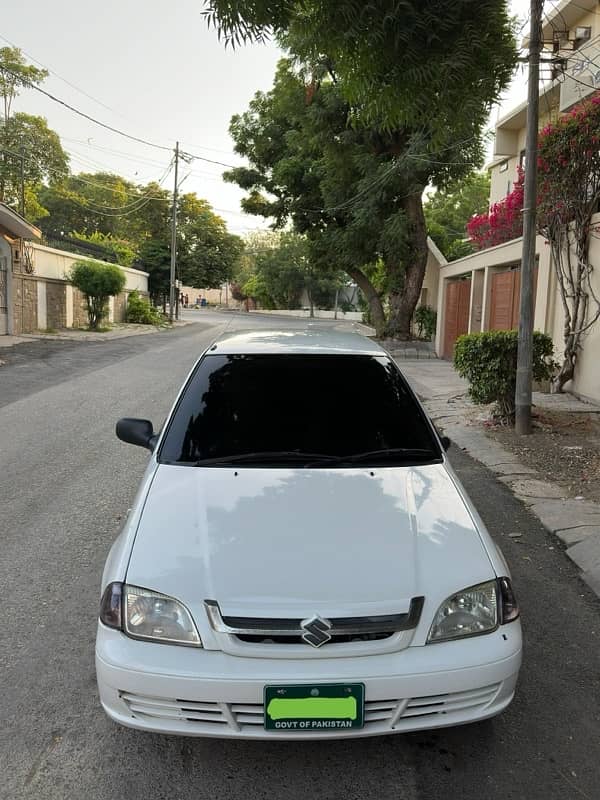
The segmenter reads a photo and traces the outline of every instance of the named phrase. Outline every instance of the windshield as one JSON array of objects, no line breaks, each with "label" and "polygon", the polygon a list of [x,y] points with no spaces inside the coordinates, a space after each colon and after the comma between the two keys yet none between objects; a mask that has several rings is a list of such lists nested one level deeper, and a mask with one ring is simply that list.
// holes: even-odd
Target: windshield
[{"label": "windshield", "polygon": [[187,385],[170,422],[159,455],[159,462],[194,465],[238,463],[245,466],[326,466],[351,457],[361,464],[425,463],[442,459],[439,446],[425,417],[395,365],[386,356],[301,354],[209,355],[202,359]]}]

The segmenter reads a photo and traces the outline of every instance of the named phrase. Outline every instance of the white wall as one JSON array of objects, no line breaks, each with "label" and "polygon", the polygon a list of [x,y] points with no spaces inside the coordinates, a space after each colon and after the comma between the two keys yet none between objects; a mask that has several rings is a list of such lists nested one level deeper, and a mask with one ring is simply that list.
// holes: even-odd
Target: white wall
[{"label": "white wall", "polygon": [[[35,276],[63,280],[68,280],[69,273],[74,263],[83,259],[102,264],[108,263],[77,254],[59,250],[34,243],[28,243],[32,253]],[[135,289],[142,292],[148,292],[148,273],[141,271],[116,265],[123,271],[126,277],[125,291],[129,292]]]},{"label": "white wall", "polygon": [[[310,314],[309,309],[284,310],[267,310],[259,309],[249,313],[268,314],[283,316],[309,318]],[[363,312],[344,312],[338,310],[336,319],[362,322]],[[334,319],[335,310],[323,310],[314,308],[314,318],[330,319]]]}]

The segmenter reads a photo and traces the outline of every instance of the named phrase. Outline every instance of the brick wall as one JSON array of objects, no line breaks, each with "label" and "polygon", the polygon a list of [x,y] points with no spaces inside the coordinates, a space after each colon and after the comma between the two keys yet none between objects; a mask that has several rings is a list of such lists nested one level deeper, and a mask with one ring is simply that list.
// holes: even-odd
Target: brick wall
[{"label": "brick wall", "polygon": [[126,301],[127,294],[124,292],[114,297],[114,323],[121,322],[125,321]]},{"label": "brick wall", "polygon": [[[39,279],[45,283],[46,291],[46,327],[59,330],[67,327],[67,283],[62,281],[46,280],[27,275],[19,272],[13,272],[12,278],[13,292],[13,307],[14,331],[15,335],[34,332],[38,329],[38,290],[37,286]],[[73,286],[72,296],[73,300],[73,328],[85,328],[88,324],[87,305],[83,294]],[[127,293],[124,292],[114,298],[114,322],[122,322],[125,318]],[[141,295],[147,297],[146,292],[140,292]]]},{"label": "brick wall", "polygon": [[13,328],[15,336],[22,333],[34,332],[37,328],[37,280],[26,277],[19,273],[13,273],[12,279],[13,297]]},{"label": "brick wall", "polygon": [[61,329],[66,327],[66,285],[61,283],[46,282],[47,325],[48,328],[55,329]]},{"label": "brick wall", "polygon": [[86,327],[88,323],[87,305],[84,296],[77,288],[73,287],[73,328],[79,328]]}]

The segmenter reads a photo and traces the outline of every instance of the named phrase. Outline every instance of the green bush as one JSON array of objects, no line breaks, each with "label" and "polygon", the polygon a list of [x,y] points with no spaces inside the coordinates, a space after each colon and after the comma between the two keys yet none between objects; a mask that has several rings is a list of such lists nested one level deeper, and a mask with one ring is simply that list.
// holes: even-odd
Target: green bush
[{"label": "green bush", "polygon": [[121,269],[115,265],[83,260],[74,263],[70,275],[70,282],[83,293],[86,299],[89,327],[93,330],[97,330],[102,320],[107,314],[109,297],[117,295],[124,290],[126,280],[125,275]]},{"label": "green bush", "polygon": [[141,296],[137,290],[133,290],[129,295],[127,299],[126,318],[126,322],[132,323],[158,325],[163,324],[164,320],[162,313],[148,302],[148,300]]},{"label": "green bush", "polygon": [[[491,331],[460,336],[456,342],[454,356],[454,365],[459,375],[469,382],[469,395],[476,404],[487,404],[495,402],[500,416],[510,420],[514,420],[517,359],[518,333],[515,329],[508,331]],[[533,332],[533,381],[548,380],[552,375],[554,368],[552,338],[546,334]]]},{"label": "green bush", "polygon": [[414,313],[414,321],[417,327],[417,334],[419,339],[431,340],[435,334],[437,319],[437,313],[433,308],[427,305],[422,305],[417,308]]}]

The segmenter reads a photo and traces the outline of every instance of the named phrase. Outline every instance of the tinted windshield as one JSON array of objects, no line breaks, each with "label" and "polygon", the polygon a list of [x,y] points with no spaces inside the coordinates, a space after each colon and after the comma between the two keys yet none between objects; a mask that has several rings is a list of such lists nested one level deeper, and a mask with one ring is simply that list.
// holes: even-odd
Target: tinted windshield
[{"label": "tinted windshield", "polygon": [[[278,465],[299,453],[339,457],[392,449],[414,450],[418,459],[430,461],[441,457],[439,447],[423,414],[396,367],[388,358],[358,355],[220,355],[206,355],[189,381],[168,428],[159,456],[160,462],[192,464],[203,460],[256,454],[256,463]],[[253,456],[243,463],[252,464]],[[399,453],[397,461],[404,462]]]}]

